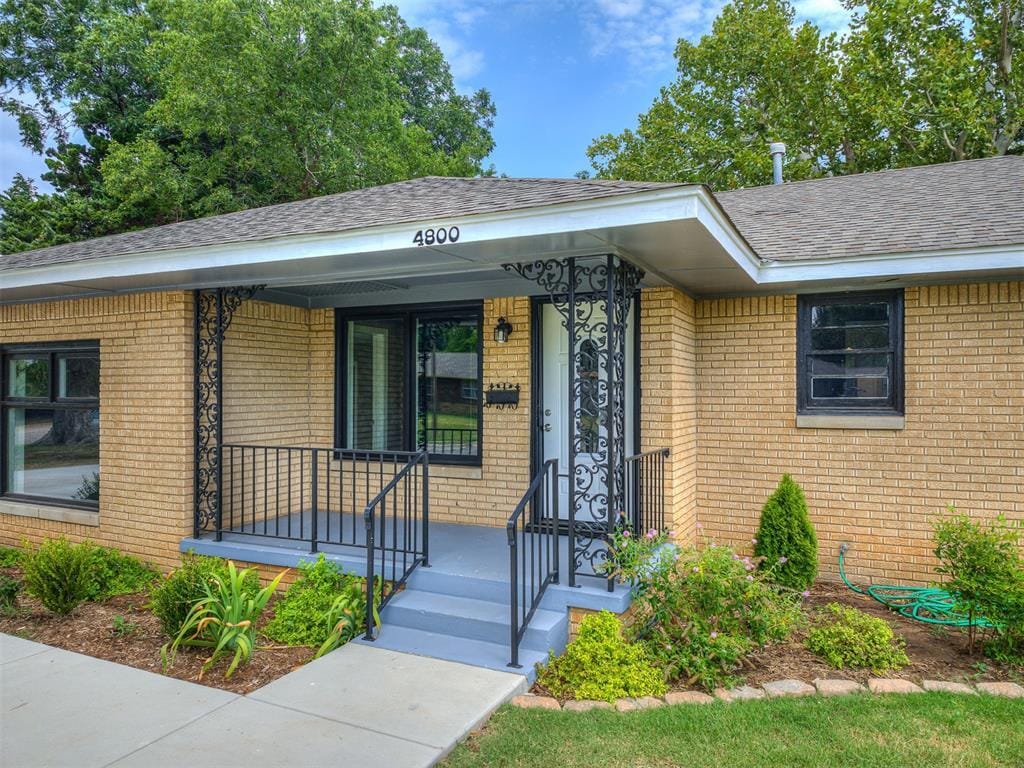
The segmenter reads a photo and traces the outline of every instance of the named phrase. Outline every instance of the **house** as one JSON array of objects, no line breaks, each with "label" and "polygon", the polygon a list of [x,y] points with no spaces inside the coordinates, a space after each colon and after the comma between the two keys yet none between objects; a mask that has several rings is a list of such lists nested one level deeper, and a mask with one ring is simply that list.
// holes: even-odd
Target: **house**
[{"label": "house", "polygon": [[678,540],[748,545],[765,498],[787,471],[804,486],[819,539],[823,576],[834,576],[838,544],[850,542],[849,570],[862,580],[920,583],[932,580],[931,520],[952,503],[978,517],[1024,517],[1024,156],[987,159],[715,193],[702,185],[573,180],[425,178],[0,257],[0,351],[3,357],[0,541],[10,544],[60,535],[117,546],[170,569],[188,548],[272,568],[321,553],[407,588],[388,602],[377,643],[496,665],[532,662],[565,642],[570,614],[602,607],[623,611],[630,598],[603,575],[604,536],[617,524],[670,529]]}]

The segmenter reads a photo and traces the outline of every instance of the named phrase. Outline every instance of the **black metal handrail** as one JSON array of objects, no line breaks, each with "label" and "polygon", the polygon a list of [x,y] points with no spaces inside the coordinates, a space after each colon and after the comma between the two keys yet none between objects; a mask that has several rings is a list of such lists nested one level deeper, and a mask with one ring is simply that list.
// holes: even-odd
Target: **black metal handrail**
[{"label": "black metal handrail", "polygon": [[365,639],[373,641],[376,624],[374,606],[376,579],[381,579],[381,599],[376,609],[382,609],[405,582],[417,565],[429,566],[429,463],[427,451],[421,451],[413,455],[365,507],[364,518],[366,549],[366,574],[367,594],[365,624]]},{"label": "black metal handrail", "polygon": [[519,645],[548,585],[559,581],[558,459],[551,459],[545,462],[541,470],[535,477],[507,522],[507,531],[510,560],[510,631],[511,659],[508,666],[519,669]]},{"label": "black metal handrail", "polygon": [[331,448],[240,444],[222,445],[223,490],[214,530],[217,541],[228,535],[303,542],[314,553],[324,544],[361,548],[367,545],[359,518],[367,503],[418,454],[396,451],[341,450]]},{"label": "black metal handrail", "polygon": [[660,532],[665,531],[665,484],[666,460],[670,453],[669,448],[662,448],[647,451],[625,458],[625,501],[626,521],[637,533],[652,530]]},{"label": "black metal handrail", "polygon": [[479,435],[478,428],[426,427],[424,431],[424,438],[423,443],[428,451],[434,454],[440,454],[458,456],[471,456],[476,454]]}]

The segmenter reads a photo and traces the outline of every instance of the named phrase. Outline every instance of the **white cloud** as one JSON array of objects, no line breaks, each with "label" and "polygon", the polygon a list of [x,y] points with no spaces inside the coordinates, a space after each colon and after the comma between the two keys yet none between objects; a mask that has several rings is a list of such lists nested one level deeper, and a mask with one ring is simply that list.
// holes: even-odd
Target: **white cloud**
[{"label": "white cloud", "polygon": [[483,70],[486,62],[484,52],[469,43],[473,26],[493,8],[493,4],[481,1],[461,0],[391,0],[410,25],[423,27],[442,50],[451,68],[454,79],[460,88],[469,87],[469,82]]}]

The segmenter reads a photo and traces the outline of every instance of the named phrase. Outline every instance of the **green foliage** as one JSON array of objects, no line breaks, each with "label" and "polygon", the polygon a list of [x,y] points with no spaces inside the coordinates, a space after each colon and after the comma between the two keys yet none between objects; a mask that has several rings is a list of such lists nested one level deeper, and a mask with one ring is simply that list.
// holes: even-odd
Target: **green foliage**
[{"label": "green foliage", "polygon": [[888,623],[855,608],[830,602],[810,630],[806,642],[808,649],[836,668],[866,668],[878,675],[901,668],[909,663],[903,640],[896,637]]},{"label": "green foliage", "polygon": [[35,550],[26,550],[21,557],[25,590],[40,601],[47,609],[59,615],[68,615],[82,602],[90,598],[97,591],[94,548],[86,543],[74,545],[62,537],[44,542]]},{"label": "green foliage", "polygon": [[17,597],[21,589],[21,582],[17,579],[5,574],[0,574],[0,614],[8,615],[13,614],[16,610],[16,605]]},{"label": "green foliage", "polygon": [[0,547],[0,567],[16,567],[20,564],[20,560],[22,555],[22,550],[14,547]]},{"label": "green foliage", "polygon": [[88,599],[102,601],[116,595],[137,593],[146,590],[160,576],[156,569],[132,556],[124,554],[113,548],[97,547],[84,543],[77,546],[87,547],[91,550],[92,558],[93,583],[88,595]]},{"label": "green foliage", "polygon": [[600,700],[612,702],[619,697],[659,696],[665,692],[666,686],[662,677],[653,666],[643,646],[629,643],[623,636],[621,624],[615,615],[607,611],[586,616],[581,623],[578,636],[568,646],[564,654],[558,657],[552,656],[547,667],[540,672],[537,681],[553,695],[561,699]]},{"label": "green foliage", "polygon": [[112,622],[112,632],[115,636],[122,637],[128,637],[135,633],[138,629],[137,624],[129,621],[122,615],[116,615]]},{"label": "green foliage", "polygon": [[958,610],[968,615],[972,622],[968,629],[970,651],[974,646],[978,628],[973,621],[984,616],[992,626],[985,647],[986,653],[1000,660],[1024,663],[1024,563],[1018,545],[1021,534],[1002,517],[988,524],[973,521],[967,515],[957,514],[955,508],[950,507],[951,516],[934,522],[935,555],[940,561],[937,572],[946,577],[943,587],[955,596]]},{"label": "green foliage", "polygon": [[[348,642],[360,632],[364,625],[366,606],[365,580],[350,580],[343,591],[333,601],[326,615],[329,632],[327,637],[317,650],[314,658],[318,658]],[[383,581],[375,577],[373,616],[375,625],[378,629],[381,623],[378,608],[382,598]]]},{"label": "green foliage", "polygon": [[793,5],[785,0],[734,0],[722,8],[710,32],[694,44],[682,38],[676,48],[678,78],[664,87],[635,129],[597,137],[587,151],[598,177],[660,181],[703,182],[717,190],[770,183],[769,141],[784,141],[787,147],[786,179],[797,180],[1019,152],[1024,148],[1024,5],[1018,0],[881,0],[861,5],[845,3],[852,13],[849,35],[824,34],[810,22],[797,23]]},{"label": "green foliage", "polygon": [[804,590],[811,586],[817,574],[817,538],[809,517],[806,500],[800,486],[788,475],[784,475],[778,486],[763,507],[754,550],[756,556],[761,558],[761,567],[770,569],[771,578],[775,583],[797,590]]},{"label": "green foliage", "polygon": [[[160,620],[163,631],[170,637],[174,638],[180,633],[188,615],[196,603],[207,596],[207,586],[217,577],[226,578],[228,574],[228,562],[218,558],[198,556],[190,552],[182,557],[182,566],[155,584],[151,596],[151,609]],[[259,592],[259,577],[254,571],[244,571],[243,591],[250,597]]]},{"label": "green foliage", "polygon": [[662,560],[662,567],[653,570],[634,586],[636,614],[631,634],[647,648],[650,656],[669,680],[685,680],[710,689],[732,682],[745,657],[758,648],[786,638],[802,619],[798,594],[770,583],[771,571],[759,571],[754,560],[740,557],[727,547],[711,545],[699,551],[681,549],[676,560]]},{"label": "green foliage", "polygon": [[636,584],[654,569],[666,567],[670,558],[674,558],[676,550],[669,542],[669,535],[652,529],[641,535],[635,535],[628,527],[614,532],[608,539],[608,558],[596,566],[599,572],[613,576],[622,583]]},{"label": "green foliage", "polygon": [[203,665],[200,677],[217,663],[221,656],[233,652],[232,660],[225,673],[225,677],[230,677],[241,663],[248,663],[255,649],[257,621],[287,570],[283,571],[266,586],[253,595],[248,588],[248,581],[257,577],[254,569],[237,570],[233,562],[228,561],[226,574],[214,573],[209,582],[204,583],[205,596],[192,607],[174,640],[161,648],[161,655],[165,671],[172,665],[181,646],[199,647],[212,649],[212,653]]},{"label": "green foliage", "polygon": [[263,631],[266,636],[277,642],[289,645],[321,646],[331,638],[333,629],[342,621],[342,614],[351,615],[358,625],[365,610],[364,579],[343,572],[321,553],[313,564],[299,564],[300,576],[288,589],[284,597],[274,605],[274,616]]},{"label": "green foliage", "polygon": [[48,170],[42,177],[56,188],[53,194],[38,194],[31,180],[19,176],[1,198],[0,252],[6,253],[157,224],[320,195],[430,174],[468,176],[486,172],[481,163],[494,146],[491,134],[495,110],[487,90],[460,95],[442,52],[422,29],[410,29],[394,7],[363,0],[225,0],[213,4],[202,0],[78,0],[66,4],[39,0],[0,0],[0,37],[5,55],[0,77],[0,108],[17,119],[24,146],[47,155]]}]

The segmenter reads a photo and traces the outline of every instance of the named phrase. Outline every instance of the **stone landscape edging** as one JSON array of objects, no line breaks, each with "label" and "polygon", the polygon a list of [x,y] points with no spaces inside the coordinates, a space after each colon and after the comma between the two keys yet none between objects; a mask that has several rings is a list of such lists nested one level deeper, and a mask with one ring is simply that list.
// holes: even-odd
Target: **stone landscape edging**
[{"label": "stone landscape edging", "polygon": [[1011,682],[980,682],[973,685],[950,681],[924,680],[920,686],[910,681],[897,678],[870,678],[866,687],[854,681],[843,679],[818,679],[810,684],[797,679],[785,679],[767,682],[760,687],[746,685],[731,689],[717,688],[712,695],[697,691],[672,691],[662,697],[618,698],[614,705],[605,701],[581,701],[571,700],[562,705],[553,697],[528,693],[512,697],[510,704],[520,708],[583,712],[599,709],[629,712],[669,705],[700,704],[789,697],[900,694],[943,692],[965,695],[983,694],[1024,700],[1024,686]]}]

